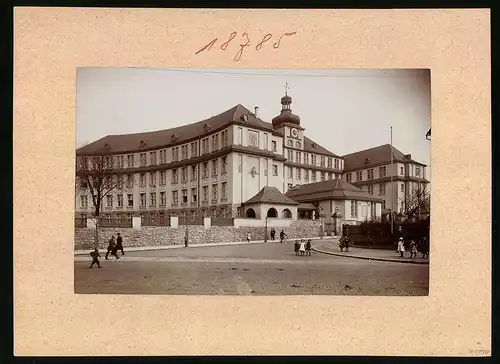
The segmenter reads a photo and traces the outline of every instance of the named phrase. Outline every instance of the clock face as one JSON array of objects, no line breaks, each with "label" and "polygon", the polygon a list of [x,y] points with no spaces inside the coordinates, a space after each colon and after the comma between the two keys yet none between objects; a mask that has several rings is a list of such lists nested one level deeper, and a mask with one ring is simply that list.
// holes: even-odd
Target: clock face
[{"label": "clock face", "polygon": [[292,129],[291,130],[291,135],[296,138],[297,136],[298,138],[298,130],[294,128]]}]

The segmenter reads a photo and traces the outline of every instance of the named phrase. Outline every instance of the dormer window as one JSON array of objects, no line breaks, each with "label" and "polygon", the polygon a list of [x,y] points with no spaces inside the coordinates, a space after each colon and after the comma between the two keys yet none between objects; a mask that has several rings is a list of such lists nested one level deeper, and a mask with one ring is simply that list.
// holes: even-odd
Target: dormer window
[{"label": "dormer window", "polygon": [[312,147],[315,148],[317,148],[317,144],[316,143],[312,143]]},{"label": "dormer window", "polygon": [[205,132],[206,132],[210,131],[212,127],[211,126],[210,124],[205,124],[204,127]]},{"label": "dormer window", "polygon": [[146,144],[143,140],[140,142],[140,147],[143,148],[147,145]]},{"label": "dormer window", "polygon": [[368,158],[366,158],[364,163],[367,164],[369,164],[370,163],[370,159]]},{"label": "dormer window", "polygon": [[248,115],[247,114],[243,114],[241,117],[242,120],[246,122],[248,121]]},{"label": "dormer window", "polygon": [[177,140],[177,137],[174,133],[171,137],[171,141],[174,142]]}]

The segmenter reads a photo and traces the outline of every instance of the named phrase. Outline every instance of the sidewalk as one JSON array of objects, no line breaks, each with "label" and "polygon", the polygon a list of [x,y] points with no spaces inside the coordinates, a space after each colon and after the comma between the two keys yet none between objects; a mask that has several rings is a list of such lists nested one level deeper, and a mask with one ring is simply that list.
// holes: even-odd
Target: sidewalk
[{"label": "sidewalk", "polygon": [[408,259],[409,252],[404,253],[405,258],[401,258],[398,253],[394,250],[369,249],[367,248],[350,247],[348,252],[341,252],[337,241],[333,242],[317,243],[312,246],[312,250],[320,253],[345,257],[369,260],[385,261],[394,262],[416,264],[429,264],[429,258],[423,259],[421,257],[421,253],[417,253],[417,259]]},{"label": "sidewalk", "polygon": [[[264,244],[264,240],[257,240],[248,242],[246,241],[228,242],[216,243],[212,243],[192,244],[187,248],[206,247],[224,246],[233,245],[260,244]],[[180,248],[185,248],[183,244],[173,244],[175,245],[155,246],[129,247],[124,246],[125,251],[149,251]],[[85,250],[75,250],[74,255],[88,255],[93,250],[87,249]],[[311,241],[320,240],[320,237],[313,237],[311,238],[304,238],[304,240],[310,239]],[[268,240],[267,243],[279,243],[279,239],[275,240]],[[336,237],[330,236],[331,237],[324,236],[323,240],[331,239]],[[288,242],[292,242],[296,239],[287,239]],[[99,250],[107,250],[103,248]]]}]

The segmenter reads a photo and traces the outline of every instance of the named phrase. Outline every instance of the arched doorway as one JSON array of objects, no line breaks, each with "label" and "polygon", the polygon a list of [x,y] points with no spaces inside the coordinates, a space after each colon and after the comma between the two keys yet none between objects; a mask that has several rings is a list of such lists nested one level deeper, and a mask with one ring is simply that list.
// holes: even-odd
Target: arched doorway
[{"label": "arched doorway", "polygon": [[292,218],[292,214],[290,210],[288,209],[284,209],[282,212],[282,218]]},{"label": "arched doorway", "polygon": [[251,208],[250,208],[246,210],[245,215],[246,218],[256,218],[256,216],[255,211]]},{"label": "arched doorway", "polygon": [[267,212],[267,217],[271,218],[275,218],[278,217],[278,214],[276,209],[274,208],[270,208]]}]

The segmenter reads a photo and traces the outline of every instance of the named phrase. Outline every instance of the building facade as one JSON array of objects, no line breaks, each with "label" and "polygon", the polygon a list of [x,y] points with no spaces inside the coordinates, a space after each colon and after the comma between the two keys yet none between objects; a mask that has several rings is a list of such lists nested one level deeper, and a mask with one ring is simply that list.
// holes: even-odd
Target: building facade
[{"label": "building facade", "polygon": [[291,97],[286,94],[281,100],[281,113],[269,123],[258,118],[257,108],[252,112],[240,105],[208,119],[180,127],[152,132],[123,135],[109,135],[76,150],[77,162],[75,206],[77,215],[81,217],[91,216],[94,212],[93,195],[86,171],[78,167],[80,160],[87,158],[90,165],[93,158],[106,159],[106,167],[102,176],[111,187],[101,201],[99,215],[110,218],[140,216],[229,217],[244,216],[243,204],[266,186],[273,187],[284,193],[293,186],[341,177],[344,162],[342,158],[334,154],[305,136],[305,130],[300,124],[300,118],[291,112]]}]

